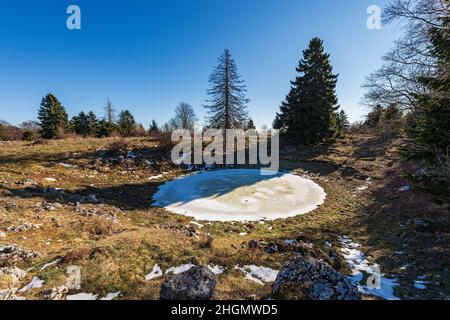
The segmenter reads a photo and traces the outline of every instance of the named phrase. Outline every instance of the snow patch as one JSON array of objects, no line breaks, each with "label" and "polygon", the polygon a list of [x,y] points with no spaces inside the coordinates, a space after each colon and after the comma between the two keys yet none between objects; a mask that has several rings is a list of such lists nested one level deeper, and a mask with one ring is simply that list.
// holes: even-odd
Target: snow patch
[{"label": "snow patch", "polygon": [[225,268],[218,265],[208,265],[208,267],[212,273],[213,272],[215,275],[219,275],[222,274],[225,270]]},{"label": "snow patch", "polygon": [[119,296],[121,292],[120,291],[118,292],[112,293],[108,293],[106,297],[101,298],[100,300],[105,300],[110,301],[115,299]]},{"label": "snow patch", "polygon": [[166,274],[179,274],[189,270],[190,269],[195,266],[194,265],[190,263],[188,264],[181,265],[177,267],[172,267],[166,270],[165,273]]},{"label": "snow patch", "polygon": [[79,294],[69,295],[66,298],[66,300],[78,301],[97,300],[98,296],[90,293],[77,293]]},{"label": "snow patch", "polygon": [[40,279],[37,277],[33,277],[33,278],[30,283],[26,285],[26,286],[19,290],[19,292],[26,292],[33,289],[37,288],[41,288],[44,282],[44,281]]},{"label": "snow patch", "polygon": [[164,274],[163,273],[161,269],[158,265],[159,264],[155,264],[152,270],[149,274],[145,276],[145,280],[148,281],[149,281],[156,278],[160,277]]},{"label": "snow patch", "polygon": [[54,261],[46,264],[40,269],[41,271],[54,266],[58,264],[61,260],[62,259],[58,259]]},{"label": "snow patch", "polygon": [[244,274],[246,279],[253,281],[259,284],[263,285],[266,283],[270,283],[275,281],[278,274],[278,271],[270,268],[253,265],[249,265],[241,267],[238,265],[233,268],[236,270],[242,271]]},{"label": "snow patch", "polygon": [[357,284],[360,292],[369,295],[373,295],[388,300],[399,300],[399,298],[395,296],[394,291],[395,287],[399,285],[398,280],[394,279],[386,278],[380,275],[380,288],[373,288],[366,285],[368,284],[362,284],[365,275],[374,276],[380,272],[380,267],[377,263],[372,264],[368,261],[363,253],[358,249],[360,245],[354,242],[346,236],[341,236],[339,240],[342,246],[341,251],[347,263],[352,271],[352,276],[350,276],[351,280]]}]

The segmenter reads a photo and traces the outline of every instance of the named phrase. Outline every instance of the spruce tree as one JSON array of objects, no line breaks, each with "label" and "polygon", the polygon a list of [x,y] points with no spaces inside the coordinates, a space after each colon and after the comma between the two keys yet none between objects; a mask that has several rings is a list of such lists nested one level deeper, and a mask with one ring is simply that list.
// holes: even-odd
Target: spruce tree
[{"label": "spruce tree", "polygon": [[416,112],[412,114],[413,121],[413,125],[407,129],[409,136],[413,138],[415,145],[412,149],[420,149],[420,153],[414,155],[434,161],[435,154],[440,152],[447,153],[450,147],[450,17],[442,17],[442,28],[433,27],[430,31],[430,37],[432,45],[431,52],[439,63],[439,67],[433,76],[420,78],[420,82],[427,88],[426,93],[416,95],[416,104],[418,107]]},{"label": "spruce tree", "polygon": [[126,110],[123,110],[119,115],[118,125],[119,125],[122,135],[126,136],[130,136],[131,133],[136,123],[134,118],[130,111]]},{"label": "spruce tree", "polygon": [[70,124],[72,131],[79,135],[87,136],[89,134],[88,119],[86,114],[82,111],[76,116],[72,117]]},{"label": "spruce tree", "polygon": [[50,139],[57,138],[61,132],[67,130],[68,126],[68,117],[64,107],[53,94],[49,94],[42,99],[40,107],[38,114],[38,118],[40,122],[41,130],[41,136],[46,139]]},{"label": "spruce tree", "polygon": [[303,53],[303,59],[300,60],[299,65],[296,70],[299,74],[295,81],[291,82],[292,85],[291,90],[282,104],[274,122],[274,127],[283,129],[292,142],[299,143],[316,143],[326,139],[337,135],[336,128],[333,124],[335,117],[335,113],[339,107],[337,104],[338,101],[335,90],[338,76],[333,74],[328,54],[324,52],[323,42],[320,38],[315,38],[310,41],[309,46]]},{"label": "spruce tree", "polygon": [[212,128],[223,129],[244,129],[248,118],[248,114],[246,109],[246,105],[249,101],[246,97],[247,90],[238,72],[236,64],[229,50],[225,49],[223,54],[218,58],[218,64],[215,68],[209,79],[210,87],[207,92],[210,98],[204,107],[208,110],[207,125]]},{"label": "spruce tree", "polygon": [[248,130],[252,129],[255,130],[256,128],[252,119],[250,118],[248,121],[245,129]]},{"label": "spruce tree", "polygon": [[98,121],[96,116],[94,112],[92,111],[90,111],[87,115],[87,119],[88,135],[92,136],[96,134],[97,129],[98,125]]},{"label": "spruce tree", "polygon": [[149,131],[151,133],[155,133],[160,131],[155,119],[153,119],[150,126]]}]

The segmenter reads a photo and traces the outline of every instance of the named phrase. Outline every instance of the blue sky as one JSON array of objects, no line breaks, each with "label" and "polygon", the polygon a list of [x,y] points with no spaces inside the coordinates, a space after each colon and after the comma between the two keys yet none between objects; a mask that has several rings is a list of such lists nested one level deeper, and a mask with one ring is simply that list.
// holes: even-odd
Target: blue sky
[{"label": "blue sky", "polygon": [[[360,88],[365,76],[381,65],[381,58],[398,35],[398,31],[389,26],[383,26],[382,30],[367,30],[367,7],[372,4],[383,7],[389,0],[140,0],[115,1],[97,0],[50,0],[30,1],[17,0],[0,2],[0,118],[15,124],[35,118],[41,98],[50,91],[60,99],[71,116],[82,110],[92,110],[100,115],[109,96],[116,109],[128,109],[147,127],[153,117],[161,124],[170,118],[176,105],[181,101],[191,103],[201,120],[205,114],[202,105],[205,101],[209,75],[224,48],[230,48],[248,88],[249,110],[257,126],[270,125],[295,76],[295,69],[302,52],[311,38],[317,36],[323,39],[336,73],[340,73],[337,90],[340,104],[354,122],[366,112],[359,104],[364,91]],[[66,8],[72,4],[80,5],[82,15],[82,30],[69,31],[66,27]]]}]

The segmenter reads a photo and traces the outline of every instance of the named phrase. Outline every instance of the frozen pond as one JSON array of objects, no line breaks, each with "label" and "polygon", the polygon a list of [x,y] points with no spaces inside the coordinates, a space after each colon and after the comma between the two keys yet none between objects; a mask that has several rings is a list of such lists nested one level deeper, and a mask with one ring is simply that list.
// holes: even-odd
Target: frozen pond
[{"label": "frozen pond", "polygon": [[309,212],[315,209],[325,201],[326,194],[320,186],[311,180],[293,174],[279,173],[273,176],[266,176],[260,175],[260,170],[252,169],[245,169],[233,170],[226,170],[212,171],[189,175],[168,182],[160,187],[158,191],[154,196],[155,206],[163,207],[174,213],[192,217],[198,220],[213,221],[247,221],[272,220],[291,217]]}]

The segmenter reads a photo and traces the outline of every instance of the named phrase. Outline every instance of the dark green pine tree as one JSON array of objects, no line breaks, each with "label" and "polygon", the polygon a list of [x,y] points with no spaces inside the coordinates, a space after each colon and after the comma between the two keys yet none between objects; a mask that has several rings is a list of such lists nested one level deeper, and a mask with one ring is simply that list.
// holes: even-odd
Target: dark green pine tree
[{"label": "dark green pine tree", "polygon": [[136,124],[135,120],[133,116],[130,111],[126,110],[124,110],[120,112],[119,117],[118,124],[120,128],[122,135],[126,136],[130,136],[133,129]]},{"label": "dark green pine tree", "polygon": [[73,132],[80,135],[86,136],[89,134],[88,119],[86,114],[82,111],[78,115],[73,117],[70,121],[70,126]]},{"label": "dark green pine tree", "polygon": [[246,128],[244,129],[248,130],[252,129],[255,130],[256,128],[254,124],[253,119],[250,118],[247,123],[246,126]]},{"label": "dark green pine tree", "polygon": [[68,126],[68,117],[65,109],[55,96],[53,94],[49,94],[42,99],[40,107],[38,114],[38,118],[40,122],[41,130],[41,136],[46,139],[51,139],[56,138],[62,133],[67,130]]},{"label": "dark green pine tree", "polygon": [[155,119],[153,119],[150,126],[149,131],[149,133],[155,133],[160,131]]},{"label": "dark green pine tree", "polygon": [[97,128],[97,124],[98,124],[96,115],[91,111],[87,114],[86,113],[82,111],[76,116],[72,117],[71,121],[70,122],[70,126],[73,132],[80,135],[87,136],[91,136],[95,135]]},{"label": "dark green pine tree", "polygon": [[413,121],[412,126],[407,128],[407,132],[413,139],[415,143],[423,153],[415,155],[433,160],[436,155],[436,151],[446,153],[450,147],[450,17],[443,17],[443,24],[442,28],[432,28],[430,32],[431,43],[433,47],[431,52],[439,63],[439,66],[434,75],[430,77],[419,79],[427,89],[427,92],[416,96],[418,111],[412,115]]},{"label": "dark green pine tree", "polygon": [[249,101],[246,97],[247,90],[238,72],[236,64],[229,50],[225,49],[223,54],[219,57],[218,62],[219,62],[209,79],[210,84],[210,88],[207,92],[209,96],[208,104],[204,106],[208,110],[207,125],[212,128],[223,129],[244,129],[247,122],[248,116],[246,105]]},{"label": "dark green pine tree", "polygon": [[88,135],[93,136],[95,135],[98,127],[98,121],[97,117],[93,111],[90,111],[87,115],[87,119]]},{"label": "dark green pine tree", "polygon": [[339,107],[337,104],[338,101],[335,90],[338,76],[332,73],[332,67],[329,60],[329,54],[324,52],[323,42],[320,38],[315,38],[310,41],[309,46],[303,53],[303,59],[300,60],[299,65],[296,69],[299,74],[296,79],[292,84],[291,90],[282,106],[274,122],[274,127],[282,129],[286,132],[288,138],[295,143],[304,143],[308,144],[320,142],[324,139],[331,138],[337,135],[335,121],[335,113]]}]

